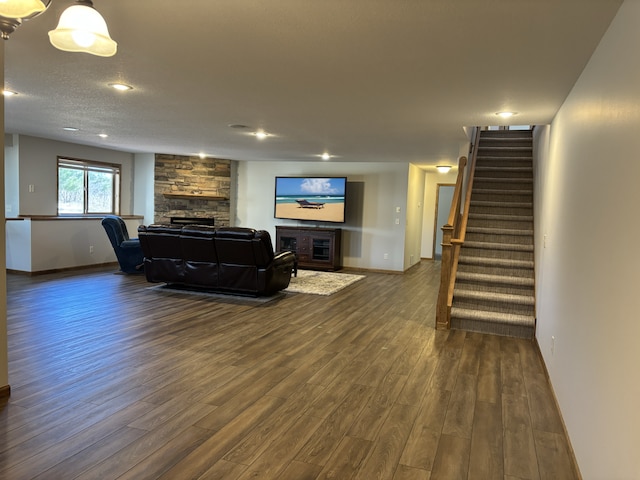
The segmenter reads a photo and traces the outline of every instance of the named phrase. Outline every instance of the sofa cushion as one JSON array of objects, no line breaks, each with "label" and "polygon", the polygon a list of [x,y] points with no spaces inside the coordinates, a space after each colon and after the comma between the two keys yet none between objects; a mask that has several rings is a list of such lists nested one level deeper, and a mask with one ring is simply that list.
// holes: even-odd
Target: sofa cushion
[{"label": "sofa cushion", "polygon": [[191,285],[201,285],[205,284],[214,288],[218,286],[218,260],[214,241],[216,233],[216,228],[209,226],[194,226],[183,226],[180,237],[180,241],[185,272],[185,283]]}]

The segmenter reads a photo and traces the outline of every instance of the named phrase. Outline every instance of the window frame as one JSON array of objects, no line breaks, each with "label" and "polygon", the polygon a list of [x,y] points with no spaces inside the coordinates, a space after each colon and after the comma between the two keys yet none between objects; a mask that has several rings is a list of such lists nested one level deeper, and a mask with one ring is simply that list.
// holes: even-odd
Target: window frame
[{"label": "window frame", "polygon": [[[56,177],[56,208],[57,216],[89,216],[112,215],[120,215],[121,205],[121,188],[122,168],[121,164],[81,159],[64,156],[57,156]],[[65,168],[78,170],[83,172],[83,213],[60,213],[60,168]],[[112,173],[112,188],[111,211],[99,212],[89,212],[89,172]]]}]

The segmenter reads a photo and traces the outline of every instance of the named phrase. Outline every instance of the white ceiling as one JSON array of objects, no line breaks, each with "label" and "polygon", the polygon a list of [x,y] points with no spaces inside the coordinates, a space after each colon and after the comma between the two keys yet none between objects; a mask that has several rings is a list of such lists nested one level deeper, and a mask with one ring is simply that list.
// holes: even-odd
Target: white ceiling
[{"label": "white ceiling", "polygon": [[[47,32],[55,27],[61,11],[74,2],[55,0],[45,13],[21,25],[5,44],[5,86],[21,94],[5,100],[5,130],[9,132],[127,151],[192,155],[201,152],[227,159],[318,161],[317,155],[326,150],[338,156],[330,161],[391,161],[431,165],[455,161],[465,140],[463,126],[498,124],[497,110],[519,111],[510,124],[549,124],[580,74],[619,7],[621,0],[186,0],[94,0],[94,7],[103,14],[119,50],[111,59],[58,51],[50,45]],[[134,86],[134,91],[120,93],[106,87],[108,82],[123,82]],[[274,135],[261,141],[247,133],[262,128]],[[229,124],[244,124],[252,129],[233,129]],[[62,130],[68,126],[80,128],[76,133]],[[108,133],[108,139],[98,138],[97,133]]]}]

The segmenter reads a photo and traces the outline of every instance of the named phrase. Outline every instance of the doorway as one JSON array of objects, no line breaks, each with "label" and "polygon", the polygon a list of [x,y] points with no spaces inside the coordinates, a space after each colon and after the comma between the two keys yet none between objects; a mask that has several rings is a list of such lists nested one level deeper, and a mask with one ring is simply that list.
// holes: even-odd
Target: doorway
[{"label": "doorway", "polygon": [[437,184],[437,188],[435,208],[434,240],[433,245],[433,253],[432,257],[435,260],[440,260],[442,253],[442,238],[443,236],[441,227],[447,223],[450,211],[455,188],[455,184]]}]

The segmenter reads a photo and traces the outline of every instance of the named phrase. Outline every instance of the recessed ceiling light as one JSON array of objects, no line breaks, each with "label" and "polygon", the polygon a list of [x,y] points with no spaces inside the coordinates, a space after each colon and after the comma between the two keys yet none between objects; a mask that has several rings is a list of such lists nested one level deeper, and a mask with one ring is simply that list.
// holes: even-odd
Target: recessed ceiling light
[{"label": "recessed ceiling light", "polygon": [[229,124],[228,127],[236,129],[244,129],[249,128],[249,126],[242,124]]},{"label": "recessed ceiling light", "polygon": [[208,157],[207,156],[206,153],[202,152],[198,154],[198,156],[200,159],[204,159]]},{"label": "recessed ceiling light", "polygon": [[327,152],[325,152],[319,156],[323,159],[321,160],[328,160],[332,158],[332,155]]},{"label": "recessed ceiling light", "polygon": [[120,83],[109,83],[108,86],[119,91],[126,91],[131,90],[134,88],[131,86],[126,84]]},{"label": "recessed ceiling light", "polygon": [[18,92],[13,91],[4,89],[3,91],[2,89],[2,93],[5,97],[9,97],[13,96],[18,95]]},{"label": "recessed ceiling light", "polygon": [[108,138],[109,135],[105,133],[101,133],[97,135],[100,137],[103,138]]},{"label": "recessed ceiling light", "polygon": [[443,165],[439,165],[437,166],[436,167],[437,171],[441,173],[448,173],[451,169],[452,168],[451,166]]},{"label": "recessed ceiling light", "polygon": [[80,130],[76,127],[63,127],[63,130],[68,131],[75,132]]},{"label": "recessed ceiling light", "polygon": [[498,112],[495,114],[503,118],[509,118],[515,115],[517,115],[517,112],[505,111],[501,111],[503,112]]},{"label": "recessed ceiling light", "polygon": [[271,136],[270,134],[262,130],[259,130],[252,134],[257,138],[261,140]]}]

